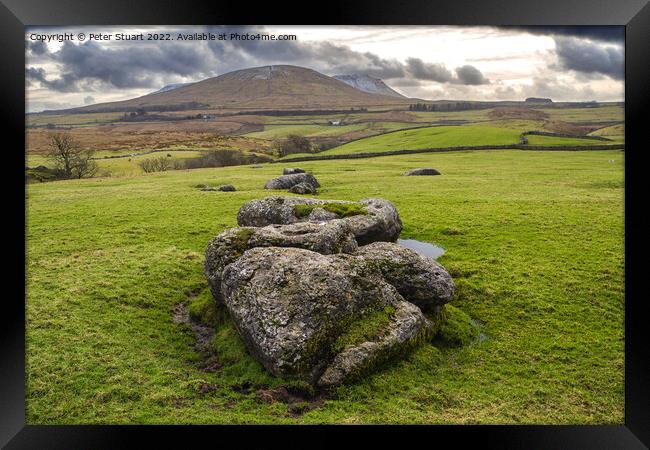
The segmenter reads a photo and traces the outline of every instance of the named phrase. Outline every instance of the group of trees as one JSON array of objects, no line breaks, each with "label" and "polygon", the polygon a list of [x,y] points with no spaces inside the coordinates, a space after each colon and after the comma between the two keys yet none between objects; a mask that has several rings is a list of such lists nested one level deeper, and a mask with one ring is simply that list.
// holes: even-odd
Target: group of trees
[{"label": "group of trees", "polygon": [[201,157],[188,158],[183,161],[183,168],[189,169],[211,167],[221,167],[259,163],[272,161],[272,158],[267,156],[254,154],[247,154],[239,150],[222,149],[205,152]]},{"label": "group of trees", "polygon": [[446,103],[434,103],[436,104],[418,103],[409,105],[409,111],[453,111],[472,110],[489,108],[494,106],[486,103],[466,102],[448,102]]},{"label": "group of trees", "polygon": [[283,139],[277,140],[274,142],[274,146],[279,156],[282,157],[290,154],[301,153],[313,153],[312,145],[309,139],[303,136],[292,134]]},{"label": "group of trees", "polygon": [[170,170],[190,169],[214,167],[221,167],[269,162],[273,159],[264,155],[247,154],[239,150],[221,149],[206,152],[202,155],[198,157],[179,159],[171,159],[171,155],[154,157],[142,160],[139,164],[142,169],[145,173],[160,172]]},{"label": "group of trees", "polygon": [[[84,148],[68,133],[62,132],[60,133],[52,133],[49,138],[49,147],[46,157],[51,161],[53,168],[49,170],[55,179],[66,179],[94,177],[100,169],[94,157],[94,151]],[[239,150],[222,149],[206,152],[200,157],[181,159],[173,159],[170,154],[143,159],[139,164],[144,173],[160,172],[169,170],[188,169],[207,167],[220,167],[268,162],[273,159],[268,156],[245,153]]]},{"label": "group of trees", "polygon": [[340,145],[339,139],[329,137],[313,139],[313,141],[303,136],[297,135],[288,135],[285,139],[279,139],[274,141],[274,148],[278,156],[281,157],[298,153],[318,153]]}]

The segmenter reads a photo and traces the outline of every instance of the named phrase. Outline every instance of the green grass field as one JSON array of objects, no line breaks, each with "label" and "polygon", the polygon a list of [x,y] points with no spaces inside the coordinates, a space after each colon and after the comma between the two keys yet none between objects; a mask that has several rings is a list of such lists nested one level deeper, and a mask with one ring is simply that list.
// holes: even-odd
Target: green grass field
[{"label": "green grass field", "polygon": [[334,137],[355,131],[366,131],[370,134],[376,134],[383,133],[398,129],[419,126],[422,124],[401,122],[366,122],[337,126],[316,124],[294,125],[265,125],[264,131],[254,132],[244,135],[250,137],[266,139],[273,139],[284,138],[292,134],[310,137]]},{"label": "green grass field", "polygon": [[[131,177],[30,184],[27,188],[26,407],[28,424],[261,423],[450,423],[621,424],[624,419],[624,334],[623,155],[620,151],[568,152],[477,151],[385,157],[341,162],[314,161],[300,164],[315,174],[322,186],[319,198],[355,200],[376,195],[395,202],[405,226],[402,236],[433,242],[447,249],[439,261],[451,272],[458,290],[452,304],[476,320],[485,338],[459,348],[426,344],[398,363],[336,391],[335,396],[303,414],[292,413],[284,403],[258,401],[254,390],[280,384],[247,354],[231,326],[219,325],[212,345],[221,367],[212,372],[201,369],[202,356],[193,349],[194,337],[186,325],[173,322],[173,307],[204,291],[203,252],[210,237],[235,224],[237,209],[246,201],[270,194],[261,188],[267,180],[281,173],[282,165],[177,171]],[[402,173],[416,167],[436,167],[444,175],[433,177],[403,177]],[[496,141],[517,139],[515,134],[490,132],[474,127],[475,137]],[[235,184],[237,192],[200,192],[196,184]],[[430,138],[456,142],[439,127]],[[237,388],[248,382],[256,388],[249,392]]]},{"label": "green grass field", "polygon": [[601,128],[590,133],[588,135],[601,136],[606,137],[617,142],[624,142],[625,138],[625,124],[618,124],[612,126]]},{"label": "green grass field", "polygon": [[[183,159],[201,156],[205,152],[197,151],[175,151],[169,150],[136,156],[115,158],[97,159],[97,163],[99,167],[99,174],[105,176],[132,176],[142,174],[143,172],[139,164],[143,160],[151,158],[156,158],[169,155],[169,159]],[[27,159],[27,163],[31,168],[39,165],[52,166],[52,162],[46,156],[40,155],[29,155]],[[98,152],[96,156],[101,157],[103,152]],[[107,153],[113,155],[116,153]]]},{"label": "green grass field", "polygon": [[571,122],[613,121],[624,121],[624,110],[621,106],[607,105],[602,105],[595,108],[555,108],[539,109],[548,114],[551,120],[559,120]]},{"label": "green grass field", "polygon": [[440,126],[393,132],[363,139],[348,143],[323,152],[323,154],[347,154],[388,151],[407,149],[420,149],[438,147],[450,147],[459,146],[513,144],[518,143],[520,130],[502,127],[475,125],[466,125],[464,126]]}]

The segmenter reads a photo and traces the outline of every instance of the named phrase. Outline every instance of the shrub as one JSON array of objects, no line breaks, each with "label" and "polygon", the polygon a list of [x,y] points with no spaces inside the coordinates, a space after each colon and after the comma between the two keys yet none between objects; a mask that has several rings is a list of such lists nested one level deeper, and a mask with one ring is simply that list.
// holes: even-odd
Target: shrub
[{"label": "shrub", "polygon": [[140,162],[139,161],[139,165],[145,173],[159,172],[164,171],[170,170],[172,168],[172,164],[170,160],[165,157],[161,156],[157,157],[145,159]]},{"label": "shrub", "polygon": [[222,167],[272,161],[271,157],[252,154],[246,154],[239,150],[229,150],[224,149],[207,152],[199,157],[185,159],[183,163],[184,168],[190,169],[212,167]]}]

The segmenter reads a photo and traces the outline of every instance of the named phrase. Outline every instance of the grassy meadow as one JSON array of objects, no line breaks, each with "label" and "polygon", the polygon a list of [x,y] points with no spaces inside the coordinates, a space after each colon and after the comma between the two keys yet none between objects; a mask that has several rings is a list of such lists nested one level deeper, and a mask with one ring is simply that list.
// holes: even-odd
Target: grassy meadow
[{"label": "grassy meadow", "polygon": [[511,128],[475,125],[466,125],[464,126],[439,126],[392,132],[351,142],[323,152],[325,154],[347,154],[362,153],[372,151],[387,151],[407,149],[420,149],[436,147],[451,147],[460,146],[483,145],[516,144],[519,139],[520,131]]},{"label": "grassy meadow", "polygon": [[[393,156],[361,160],[303,162],[299,165],[315,174],[322,186],[318,198],[354,200],[379,196],[395,202],[404,224],[402,237],[432,242],[447,249],[439,261],[453,276],[457,291],[451,304],[471,317],[481,335],[462,347],[443,342],[426,343],[402,360],[307,406],[260,401],[259,391],[287,383],[267,374],[247,352],[230,323],[221,320],[210,342],[211,365],[194,346],[196,339],[189,325],[173,320],[179,306],[208,300],[202,255],[210,238],[236,223],[236,213],[243,202],[272,194],[263,189],[265,181],[282,173],[282,164],[173,171],[145,175],[34,183],[27,185],[26,270],[26,408],[28,424],[407,423],[621,424],[624,420],[624,153],[620,151],[566,152],[491,151]],[[411,145],[423,147],[517,142],[520,130],[478,126],[440,127],[404,131],[363,139],[374,140],[373,150]],[[406,178],[401,174],[415,167],[436,167],[443,176]],[[201,192],[196,185],[234,184],[238,192]],[[345,151],[361,151],[367,147],[355,140]]]}]

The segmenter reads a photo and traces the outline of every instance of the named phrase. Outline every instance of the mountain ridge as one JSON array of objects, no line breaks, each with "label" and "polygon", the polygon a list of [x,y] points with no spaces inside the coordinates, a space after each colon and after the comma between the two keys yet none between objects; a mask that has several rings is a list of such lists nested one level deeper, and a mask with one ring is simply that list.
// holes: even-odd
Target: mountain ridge
[{"label": "mountain ridge", "polygon": [[410,99],[362,91],[344,82],[311,69],[292,65],[270,65],[238,70],[162,92],[158,91],[137,98],[115,102],[101,103],[65,110],[72,112],[95,112],[124,111],[138,109],[157,111],[199,108],[214,109],[319,109],[407,105]]}]

